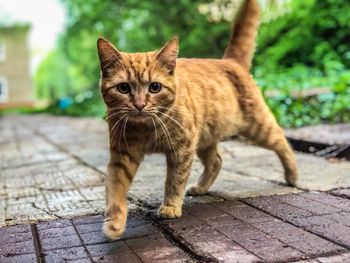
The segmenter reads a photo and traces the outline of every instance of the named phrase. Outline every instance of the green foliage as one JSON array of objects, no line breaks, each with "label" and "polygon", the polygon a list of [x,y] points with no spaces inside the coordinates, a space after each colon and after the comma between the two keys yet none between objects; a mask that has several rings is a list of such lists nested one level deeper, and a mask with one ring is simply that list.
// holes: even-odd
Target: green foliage
[{"label": "green foliage", "polygon": [[344,4],[344,0],[325,0],[321,1],[309,0],[293,0],[293,12],[270,23],[262,25],[259,34],[258,51],[255,61],[258,66],[263,65],[266,71],[270,71],[280,67],[292,67],[297,64],[301,64],[322,70],[325,73],[330,73],[334,71],[339,71],[350,67],[350,52],[348,43],[350,42],[349,26],[350,16],[350,6]]},{"label": "green foliage", "polygon": [[[293,11],[288,14],[262,26],[259,33],[257,54],[255,58],[254,74],[265,93],[269,90],[279,90],[282,95],[276,98],[267,98],[267,102],[281,124],[286,127],[297,127],[321,123],[350,122],[350,105],[349,101],[350,87],[350,61],[350,51],[348,43],[350,43],[350,6],[344,4],[344,0],[326,0],[322,1],[308,0],[293,0]],[[294,98],[290,92],[317,87],[330,87],[330,94],[324,94],[309,98]]]},{"label": "green foliage", "polygon": [[[98,89],[99,65],[96,49],[96,41],[99,36],[107,37],[119,50],[127,52],[140,52],[158,49],[170,38],[174,35],[180,36],[180,57],[221,57],[227,42],[231,27],[229,22],[213,22],[204,15],[198,12],[198,6],[214,0],[181,0],[177,1],[165,0],[144,1],[136,0],[62,0],[67,9],[68,17],[66,28],[56,51],[48,56],[39,69],[36,79],[39,88],[38,93],[42,97],[55,99],[69,95],[74,103],[66,109],[60,108],[59,103],[52,106],[49,110],[58,114],[103,116],[104,108]],[[349,95],[350,79],[350,53],[349,49],[350,37],[350,5],[346,5],[343,0],[293,0],[288,2],[292,11],[279,11],[277,18],[262,24],[258,39],[258,47],[254,63],[253,73],[265,95],[271,90],[278,90],[281,94],[276,97],[268,97],[267,102],[281,124],[286,127],[296,127],[326,122],[332,123],[350,121]],[[329,87],[332,93],[306,98],[296,98],[292,96],[291,91],[310,89],[316,87]],[[271,13],[278,9],[274,6],[270,11],[270,19],[274,17]]]},{"label": "green foliage", "polygon": [[140,52],[158,49],[174,35],[178,35],[180,39],[180,55],[186,57],[220,57],[223,53],[223,49],[229,36],[230,25],[226,22],[218,23],[210,23],[205,16],[198,12],[198,4],[205,2],[197,0],[183,0],[174,2],[169,0],[140,1],[136,0],[108,0],[102,1],[88,0],[62,0],[67,7],[69,19],[66,32],[63,37],[63,47],[72,61],[79,64],[87,75],[92,85],[96,86],[99,76],[99,68],[96,47],[97,38],[101,36],[106,37],[122,51],[129,52]]},{"label": "green foliage", "polygon": [[85,75],[81,73],[79,65],[75,65],[70,62],[62,51],[63,50],[54,50],[46,56],[46,57],[40,65],[36,73],[35,78],[37,97],[41,99],[49,99],[53,100],[67,95],[76,93],[80,91],[89,86],[89,82],[86,80]]},{"label": "green foliage", "polygon": [[72,103],[69,107],[65,108],[60,106],[60,100],[56,100],[52,105],[44,110],[47,112],[56,115],[82,116],[84,117],[91,116],[96,116],[103,117],[106,111],[105,107],[101,100],[100,94],[90,90],[85,91],[81,92],[74,96],[72,96]]}]

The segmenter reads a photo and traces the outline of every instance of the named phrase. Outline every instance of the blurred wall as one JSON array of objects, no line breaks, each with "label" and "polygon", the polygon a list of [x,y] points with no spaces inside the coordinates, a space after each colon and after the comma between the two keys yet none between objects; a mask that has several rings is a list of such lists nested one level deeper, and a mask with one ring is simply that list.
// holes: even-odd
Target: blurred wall
[{"label": "blurred wall", "polygon": [[31,106],[33,103],[33,89],[29,66],[29,57],[28,34],[31,26],[26,25],[17,25],[15,26],[10,26],[0,27],[0,109],[9,108],[13,108],[25,106]]}]

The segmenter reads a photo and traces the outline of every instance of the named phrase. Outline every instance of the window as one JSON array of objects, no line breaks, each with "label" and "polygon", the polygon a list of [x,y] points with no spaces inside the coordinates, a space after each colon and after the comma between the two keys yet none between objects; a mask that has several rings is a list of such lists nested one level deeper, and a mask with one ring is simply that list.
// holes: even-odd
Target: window
[{"label": "window", "polygon": [[6,47],[5,42],[0,40],[0,62],[5,61],[6,57]]},{"label": "window", "polygon": [[8,86],[7,79],[3,77],[0,77],[0,102],[6,102],[8,99]]}]

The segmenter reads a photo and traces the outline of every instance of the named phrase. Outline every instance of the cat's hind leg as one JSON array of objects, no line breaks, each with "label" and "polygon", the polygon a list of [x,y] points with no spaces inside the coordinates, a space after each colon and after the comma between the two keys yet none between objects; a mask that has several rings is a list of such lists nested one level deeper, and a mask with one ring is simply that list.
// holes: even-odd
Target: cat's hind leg
[{"label": "cat's hind leg", "polygon": [[217,177],[220,171],[222,163],[222,159],[220,155],[217,150],[217,143],[204,149],[197,150],[197,154],[204,166],[204,170],[197,182],[196,185],[189,186],[187,190],[187,194],[192,195],[201,195],[206,193]]},{"label": "cat's hind leg", "polygon": [[250,140],[255,144],[264,148],[271,150],[275,152],[279,158],[283,166],[284,170],[284,176],[287,183],[292,186],[295,186],[298,178],[297,165],[294,153],[289,144],[284,134],[283,130],[277,123],[273,118],[271,113],[268,114],[271,114],[270,118],[260,118],[266,121],[252,121],[250,127],[246,129],[244,133],[242,134]]}]

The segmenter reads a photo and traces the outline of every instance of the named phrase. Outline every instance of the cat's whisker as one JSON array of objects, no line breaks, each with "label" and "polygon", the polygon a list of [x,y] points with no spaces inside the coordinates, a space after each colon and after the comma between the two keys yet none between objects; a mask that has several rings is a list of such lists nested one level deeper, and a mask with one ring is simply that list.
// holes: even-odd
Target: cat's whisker
[{"label": "cat's whisker", "polygon": [[169,111],[167,112],[175,112],[181,114],[179,115],[188,116],[193,116],[193,114],[181,111],[181,110],[175,107],[174,106],[169,108],[170,107],[158,106],[156,107],[159,109],[165,109]]},{"label": "cat's whisker", "polygon": [[187,130],[187,128],[182,125],[176,120],[172,117],[167,114],[163,113],[164,112],[159,112],[159,113],[168,118],[171,120],[181,128],[184,130]]},{"label": "cat's whisker", "polygon": [[169,132],[165,124],[164,123],[161,119],[161,118],[156,115],[154,115],[158,121],[163,131],[170,148],[174,155],[175,155],[175,150],[174,145]]},{"label": "cat's whisker", "polygon": [[113,118],[118,116],[122,114],[125,114],[126,112],[127,111],[122,111],[120,112],[115,112],[111,114],[108,115],[106,119],[106,121],[113,119]]},{"label": "cat's whisker", "polygon": [[129,117],[126,117],[125,126],[124,124],[123,132],[124,142],[125,140],[127,150],[129,151],[127,152],[130,152],[129,149],[126,137],[126,128]]},{"label": "cat's whisker", "polygon": [[151,118],[154,128],[155,140],[154,149],[156,147],[158,139],[158,135],[156,126],[155,122],[153,118],[153,116],[151,116]]},{"label": "cat's whisker", "polygon": [[126,115],[125,113],[114,125],[111,130],[112,135],[111,138],[113,139],[115,135],[117,128],[118,127],[120,123]]},{"label": "cat's whisker", "polygon": [[[121,159],[124,160],[124,157],[121,153],[121,137],[122,133],[120,130],[118,138],[118,151]],[[122,128],[125,120],[123,117],[123,121],[122,126]]]}]

